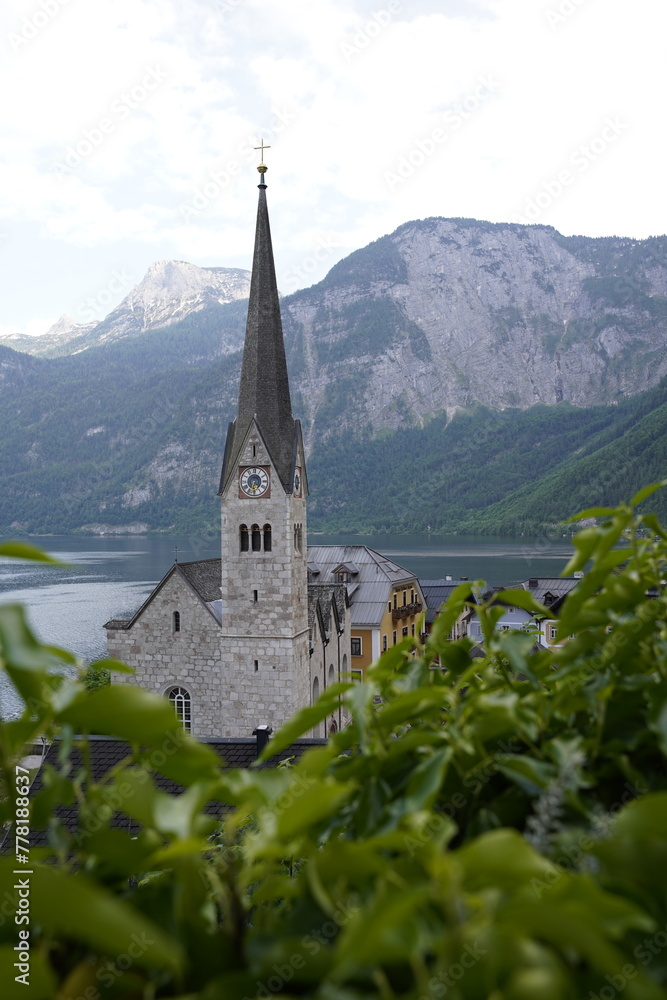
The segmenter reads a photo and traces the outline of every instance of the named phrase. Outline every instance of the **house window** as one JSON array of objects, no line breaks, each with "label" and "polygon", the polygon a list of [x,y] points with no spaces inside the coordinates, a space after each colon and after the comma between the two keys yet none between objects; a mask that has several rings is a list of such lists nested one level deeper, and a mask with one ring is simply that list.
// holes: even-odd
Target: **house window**
[{"label": "house window", "polygon": [[414,637],[416,633],[415,630],[415,624],[413,623],[411,627],[411,633],[413,637]]},{"label": "house window", "polygon": [[258,590],[254,588],[253,593],[253,603],[258,603]]},{"label": "house window", "polygon": [[360,637],[351,637],[351,655],[356,656],[362,656],[362,641]]},{"label": "house window", "polygon": [[553,625],[548,625],[549,633],[549,641],[553,643],[556,639],[557,631],[557,626]]},{"label": "house window", "polygon": [[397,632],[395,629],[392,634],[393,636],[393,645],[396,645],[397,643]]},{"label": "house window", "polygon": [[256,524],[254,524],[251,529],[252,533],[252,551],[257,552],[261,551],[261,534],[259,526]]},{"label": "house window", "polygon": [[403,593],[403,606],[405,607],[407,604],[407,590],[404,590]]},{"label": "house window", "polygon": [[408,631],[408,626],[404,626],[403,628],[402,626],[402,637],[404,638],[408,636],[409,630]]},{"label": "house window", "polygon": [[415,603],[415,592],[413,588],[411,591],[411,598],[410,603],[413,604]]},{"label": "house window", "polygon": [[516,609],[515,608],[510,606],[510,607],[507,608],[507,613],[510,614],[514,614]]},{"label": "house window", "polygon": [[268,552],[272,551],[272,530],[270,524],[265,524],[263,529],[264,551]]},{"label": "house window", "polygon": [[245,552],[249,551],[249,535],[247,525],[243,524],[239,528],[240,536],[240,551]]},{"label": "house window", "polygon": [[383,635],[382,640],[382,650],[384,653],[387,649],[388,643],[388,639],[387,635]]},{"label": "house window", "polygon": [[174,611],[172,616],[173,624],[173,633],[179,633],[181,629],[181,619],[179,611]]},{"label": "house window", "polygon": [[393,606],[395,610],[397,607],[397,599],[398,601],[397,593],[394,593],[393,598]]},{"label": "house window", "polygon": [[258,660],[256,658],[254,661],[254,672],[258,672],[259,666]]},{"label": "house window", "polygon": [[392,601],[388,602],[388,612],[391,612],[392,608],[391,602]]},{"label": "house window", "polygon": [[176,686],[171,689],[168,693],[168,698],[174,709],[176,715],[184,730],[191,733],[191,698],[188,691],[184,687]]},{"label": "house window", "polygon": [[352,668],[351,673],[352,681],[355,683],[361,683],[363,679],[363,673],[361,669]]}]

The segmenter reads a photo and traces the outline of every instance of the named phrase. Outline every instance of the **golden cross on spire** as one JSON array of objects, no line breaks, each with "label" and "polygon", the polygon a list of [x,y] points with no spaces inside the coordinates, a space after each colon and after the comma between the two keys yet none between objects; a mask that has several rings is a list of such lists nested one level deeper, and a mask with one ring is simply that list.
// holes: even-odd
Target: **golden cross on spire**
[{"label": "golden cross on spire", "polygon": [[261,164],[263,165],[264,161],[263,154],[265,149],[271,148],[271,146],[265,146],[265,145],[262,138],[261,143],[262,144],[258,147],[253,147],[257,150],[261,150]]}]

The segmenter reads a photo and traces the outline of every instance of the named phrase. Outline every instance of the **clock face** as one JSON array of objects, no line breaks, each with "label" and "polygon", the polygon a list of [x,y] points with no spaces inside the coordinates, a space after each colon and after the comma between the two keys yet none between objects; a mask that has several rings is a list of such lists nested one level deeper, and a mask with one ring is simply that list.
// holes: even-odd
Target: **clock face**
[{"label": "clock face", "polygon": [[267,492],[269,484],[269,478],[267,473],[263,468],[257,467],[242,469],[240,477],[240,488],[243,494],[250,497],[259,497],[263,495]]}]

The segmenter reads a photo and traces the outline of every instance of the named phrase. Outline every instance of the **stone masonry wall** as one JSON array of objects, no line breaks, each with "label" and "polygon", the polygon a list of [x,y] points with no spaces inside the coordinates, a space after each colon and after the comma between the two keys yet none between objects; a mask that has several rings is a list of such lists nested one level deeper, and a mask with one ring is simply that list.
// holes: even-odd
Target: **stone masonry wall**
[{"label": "stone masonry wall", "polygon": [[[220,670],[220,628],[215,619],[180,575],[176,571],[130,629],[107,630],[108,654],[135,668],[135,675],[115,674],[112,683],[130,683],[164,696],[172,686],[184,686],[192,698],[192,732],[196,737],[217,736],[251,736],[246,730],[229,732],[222,722],[225,714],[221,701]],[[180,613],[181,629],[179,633],[173,633],[173,611]]]},{"label": "stone masonry wall", "polygon": [[[240,497],[237,476],[233,477],[222,500],[222,556],[221,701],[227,705],[226,724],[254,728],[257,724],[268,723],[274,730],[301,708],[310,703],[307,594],[306,499],[286,494],[259,433],[253,423],[240,455],[239,466],[262,466],[270,469],[270,496],[252,498]],[[240,527],[242,523],[250,530],[253,524],[271,526],[272,544],[270,552],[240,552]],[[295,548],[294,527],[301,525],[301,551]]]}]

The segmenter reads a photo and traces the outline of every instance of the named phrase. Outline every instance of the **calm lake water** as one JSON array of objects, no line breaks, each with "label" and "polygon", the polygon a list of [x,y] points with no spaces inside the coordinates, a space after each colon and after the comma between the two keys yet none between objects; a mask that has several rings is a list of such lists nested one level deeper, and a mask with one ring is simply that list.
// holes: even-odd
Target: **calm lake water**
[{"label": "calm lake water", "polygon": [[[19,602],[25,605],[31,625],[41,640],[70,649],[87,663],[106,655],[104,623],[112,617],[124,617],[135,611],[172,564],[177,550],[179,562],[220,556],[218,538],[144,536],[110,537],[59,536],[41,539],[26,539],[68,564],[64,568],[0,559],[0,603]],[[510,585],[531,576],[559,576],[573,550],[569,539],[518,539],[478,537],[445,537],[420,534],[360,536],[348,535],[314,535],[312,541],[318,544],[368,544],[424,579],[469,577],[484,580],[491,585]],[[5,717],[14,713],[16,699],[2,676],[0,680],[0,714]]]}]

